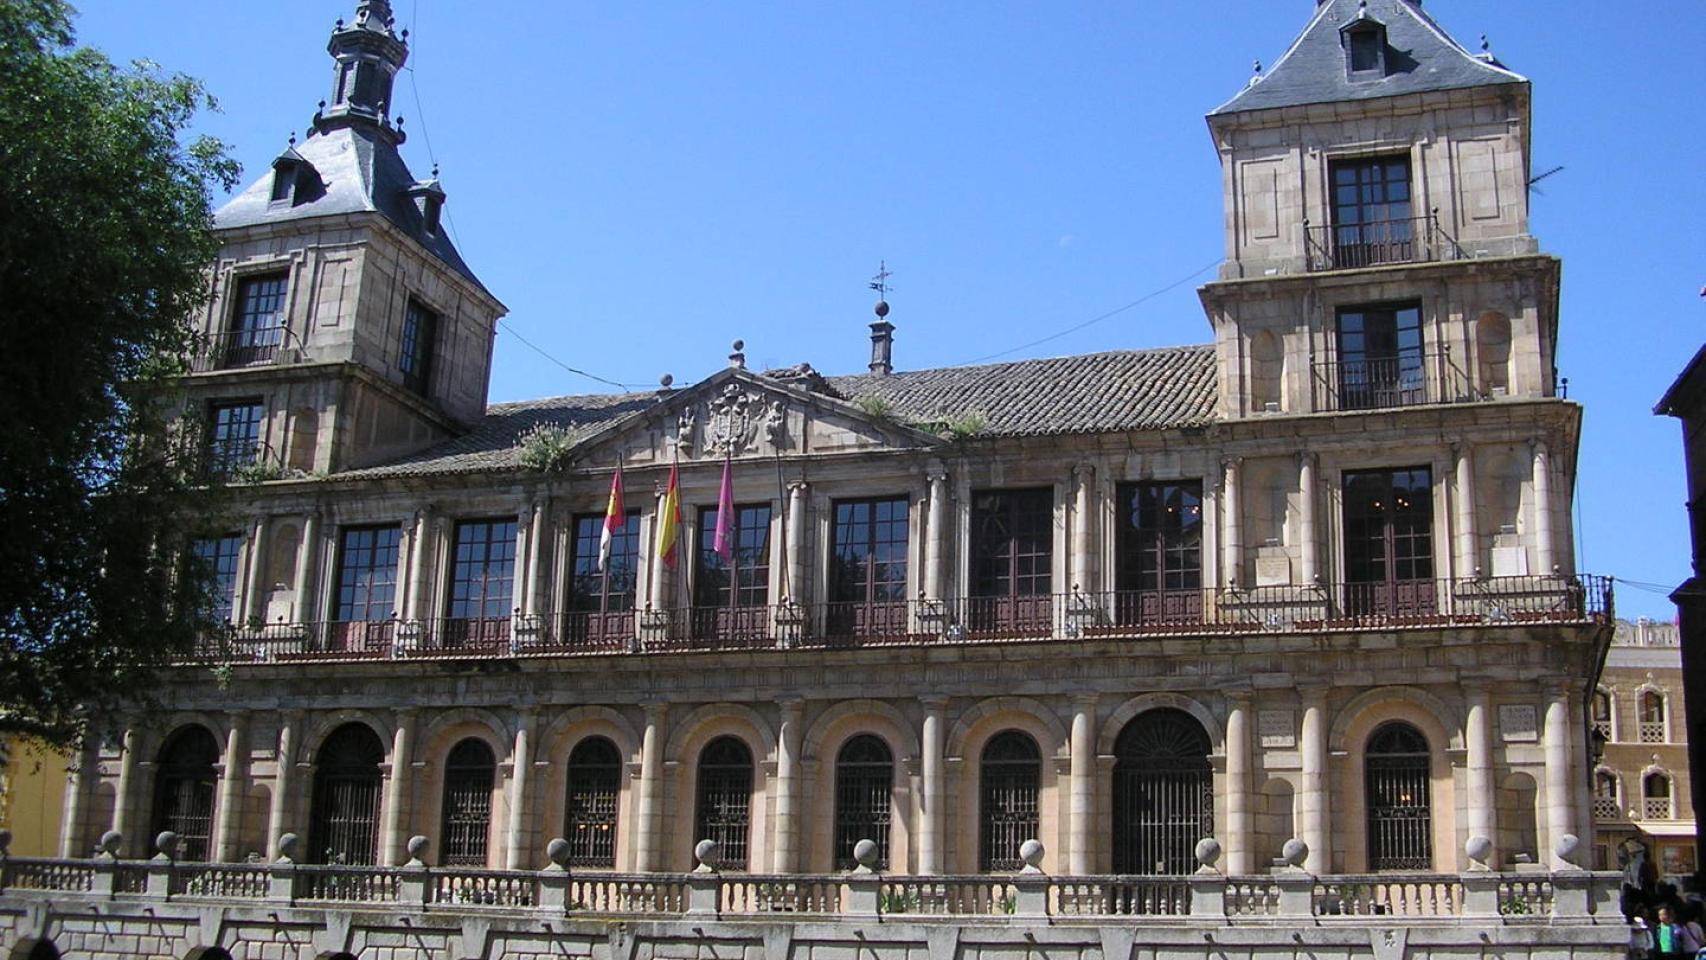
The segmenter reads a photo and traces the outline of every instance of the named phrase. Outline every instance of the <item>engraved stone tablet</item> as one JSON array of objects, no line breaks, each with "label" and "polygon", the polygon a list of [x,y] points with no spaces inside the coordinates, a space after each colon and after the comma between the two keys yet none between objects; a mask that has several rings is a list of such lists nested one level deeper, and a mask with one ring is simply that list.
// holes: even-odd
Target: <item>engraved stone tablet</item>
[{"label": "engraved stone tablet", "polygon": [[1257,723],[1261,746],[1265,748],[1290,748],[1296,746],[1294,715],[1292,711],[1284,710],[1263,710],[1258,712]]},{"label": "engraved stone tablet", "polygon": [[1532,742],[1538,740],[1537,710],[1532,704],[1506,704],[1499,707],[1499,726],[1502,739],[1508,742]]}]

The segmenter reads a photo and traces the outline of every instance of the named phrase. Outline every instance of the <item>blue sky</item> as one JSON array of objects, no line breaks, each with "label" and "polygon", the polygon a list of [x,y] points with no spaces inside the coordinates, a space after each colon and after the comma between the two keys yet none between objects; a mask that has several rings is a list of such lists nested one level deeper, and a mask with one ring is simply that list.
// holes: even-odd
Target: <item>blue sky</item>
[{"label": "blue sky", "polygon": [[[619,383],[652,386],[665,371],[688,383],[715,371],[739,336],[754,366],[808,362],[828,373],[860,371],[868,356],[869,278],[883,259],[893,271],[897,366],[904,368],[1208,341],[1211,335],[1194,292],[1223,254],[1220,175],[1202,116],[1248,81],[1253,60],[1274,63],[1312,12],[1313,0],[1004,2],[553,2],[485,4],[397,0],[397,20],[411,31],[412,59],[395,95],[410,137],[403,152],[419,175],[440,163],[453,233],[468,261],[512,311],[498,339],[492,400],[607,391],[606,385],[571,374],[517,340],[518,334],[566,364]],[[1586,412],[1577,497],[1584,569],[1647,584],[1675,584],[1688,574],[1679,427],[1650,408],[1702,341],[1706,191],[1699,50],[1706,48],[1706,20],[1692,1],[1642,10],[1598,0],[1426,0],[1427,9],[1468,46],[1486,33],[1501,61],[1534,81],[1536,173],[1563,165],[1533,200],[1532,225],[1545,250],[1565,259],[1559,366]],[[86,0],[78,37],[120,59],[143,57],[202,78],[224,106],[201,126],[229,142],[251,178],[263,171],[330,89],[326,36],[355,0],[305,0],[284,6],[199,0]],[[1620,612],[1668,618],[1674,613],[1659,591],[1620,587]],[[1037,346],[1026,345],[1174,285],[1129,311]]]}]

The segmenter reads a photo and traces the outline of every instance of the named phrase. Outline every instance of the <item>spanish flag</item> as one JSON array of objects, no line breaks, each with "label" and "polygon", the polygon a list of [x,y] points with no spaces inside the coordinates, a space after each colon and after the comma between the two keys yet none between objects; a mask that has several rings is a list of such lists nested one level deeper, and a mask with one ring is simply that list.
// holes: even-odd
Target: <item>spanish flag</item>
[{"label": "spanish flag", "polygon": [[672,464],[665,492],[660,521],[657,544],[659,553],[665,565],[672,569],[677,565],[679,533],[681,522],[681,511],[678,484],[678,474],[676,465]]},{"label": "spanish flag", "polygon": [[613,539],[618,531],[625,525],[626,519],[624,503],[621,464],[618,462],[610,490],[599,548],[598,568],[601,573],[607,570]]}]

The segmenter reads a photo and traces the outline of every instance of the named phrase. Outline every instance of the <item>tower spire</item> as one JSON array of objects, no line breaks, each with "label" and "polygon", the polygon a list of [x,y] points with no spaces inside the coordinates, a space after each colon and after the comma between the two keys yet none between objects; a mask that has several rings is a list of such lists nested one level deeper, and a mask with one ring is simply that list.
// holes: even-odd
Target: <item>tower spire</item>
[{"label": "tower spire", "polygon": [[395,142],[403,141],[401,130],[392,126],[389,117],[394,79],[408,58],[407,31],[394,32],[395,19],[389,0],[359,0],[352,22],[338,21],[329,40],[327,50],[334,60],[333,90],[327,106],[314,122],[316,132],[347,126],[361,125],[381,131]]}]

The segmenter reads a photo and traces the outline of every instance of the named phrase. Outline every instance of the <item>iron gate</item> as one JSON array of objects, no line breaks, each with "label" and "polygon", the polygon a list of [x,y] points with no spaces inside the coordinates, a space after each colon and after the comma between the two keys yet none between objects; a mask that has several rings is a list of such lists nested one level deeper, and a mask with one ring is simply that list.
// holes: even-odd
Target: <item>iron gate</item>
[{"label": "iron gate", "polygon": [[753,786],[753,768],[750,751],[741,740],[725,736],[711,742],[701,754],[699,763],[696,844],[699,839],[709,839],[720,844],[723,869],[748,870],[748,845],[751,797]]},{"label": "iron gate", "polygon": [[878,846],[878,870],[888,866],[893,770],[892,755],[886,743],[876,736],[867,734],[851,738],[840,750],[837,757],[835,822],[836,834],[836,869],[846,870],[858,866],[853,849],[861,839],[871,839]]},{"label": "iron gate", "polygon": [[372,730],[358,722],[339,727],[326,741],[318,753],[312,804],[310,857],[321,863],[371,864],[377,861],[377,826],[382,777],[379,765],[384,759],[384,747]]},{"label": "iron gate", "polygon": [[1431,807],[1428,745],[1421,733],[1407,723],[1395,722],[1383,725],[1370,737],[1365,754],[1365,790],[1368,824],[1369,869],[1374,870],[1431,870]]},{"label": "iron gate", "polygon": [[618,815],[618,793],[621,761],[614,744],[601,737],[589,737],[578,743],[569,756],[565,835],[570,847],[570,866],[614,868],[615,864],[615,840]]},{"label": "iron gate", "polygon": [[1006,731],[992,738],[984,749],[980,768],[981,786],[980,819],[980,869],[987,871],[1014,871],[1024,866],[1018,851],[1025,840],[1036,838],[1039,832],[1039,793],[1041,758],[1040,751],[1030,736],[1017,731]]},{"label": "iron gate", "polygon": [[442,864],[449,866],[487,866],[487,853],[495,775],[495,758],[489,746],[479,740],[471,738],[459,742],[447,758],[442,807]]},{"label": "iron gate", "polygon": [[1117,742],[1114,775],[1114,872],[1125,874],[1187,874],[1196,870],[1195,847],[1199,840],[1213,835],[1213,779],[1208,757],[1213,745],[1200,724],[1190,715],[1172,708],[1147,711],[1126,725]]}]

